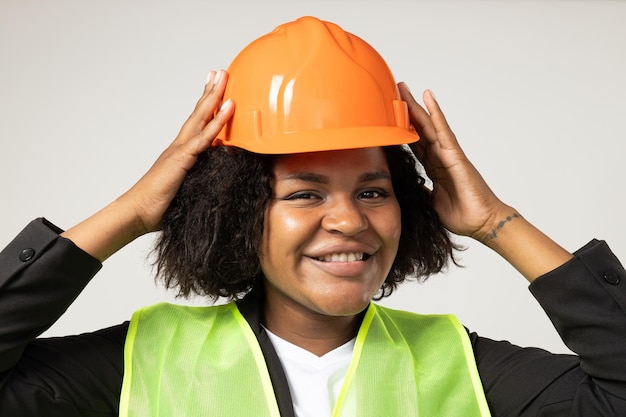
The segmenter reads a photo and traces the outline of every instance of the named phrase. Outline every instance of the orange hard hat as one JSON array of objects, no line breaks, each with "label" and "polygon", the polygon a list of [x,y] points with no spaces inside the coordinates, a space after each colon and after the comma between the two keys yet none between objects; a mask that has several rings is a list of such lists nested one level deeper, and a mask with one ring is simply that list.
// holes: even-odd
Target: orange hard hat
[{"label": "orange hard hat", "polygon": [[233,117],[217,137],[213,143],[239,147],[256,153],[281,154],[404,144],[417,141],[418,137],[410,124],[406,102],[401,100],[394,78],[382,57],[366,42],[336,25],[313,17],[305,17],[279,26],[270,33],[254,41],[242,50],[229,67],[229,79],[223,100],[232,98],[237,106]]}]

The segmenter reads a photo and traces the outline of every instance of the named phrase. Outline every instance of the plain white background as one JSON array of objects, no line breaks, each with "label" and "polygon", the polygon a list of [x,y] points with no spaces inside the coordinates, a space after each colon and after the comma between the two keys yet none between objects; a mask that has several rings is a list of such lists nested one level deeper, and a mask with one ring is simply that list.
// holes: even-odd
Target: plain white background
[{"label": "plain white background", "polygon": [[[429,87],[434,91],[467,153],[500,197],[568,249],[575,250],[594,237],[607,240],[617,256],[626,257],[623,170],[626,81],[626,2],[616,1],[289,1],[67,1],[2,0],[0,7],[0,231],[0,246],[6,245],[31,218],[43,216],[66,229],[108,203],[134,183],[172,139],[200,96],[208,70],[226,68],[240,49],[279,24],[307,14],[333,21],[368,41],[384,56],[398,81],[405,80],[416,94]],[[527,290],[526,280],[489,250],[465,239],[457,239],[469,247],[461,255],[462,269],[453,268],[423,284],[407,284],[384,303],[400,308],[427,313],[453,312],[469,328],[489,337],[566,352],[549,321]],[[138,240],[113,257],[47,335],[61,335],[92,330],[125,321],[138,306],[174,298],[154,285],[149,255],[153,236]]]}]

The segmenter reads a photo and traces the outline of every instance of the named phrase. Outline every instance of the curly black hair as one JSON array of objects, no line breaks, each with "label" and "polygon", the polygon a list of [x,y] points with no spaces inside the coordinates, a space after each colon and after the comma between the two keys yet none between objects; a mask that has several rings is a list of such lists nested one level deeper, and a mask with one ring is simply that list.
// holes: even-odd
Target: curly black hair
[{"label": "curly black hair", "polygon": [[[256,154],[239,148],[222,146],[210,149],[199,157],[197,162],[187,175],[180,189],[162,219],[162,230],[155,244],[157,275],[168,288],[177,289],[179,297],[195,294],[212,298],[225,297],[232,300],[242,298],[263,280],[259,257],[262,240],[264,216],[272,195],[273,167],[275,156]],[[453,254],[455,247],[432,206],[430,196],[412,153],[403,146],[391,146],[383,148],[389,166],[394,190],[401,209],[401,234],[397,256],[376,299],[390,295],[399,284],[411,277],[422,281],[446,267]]]}]

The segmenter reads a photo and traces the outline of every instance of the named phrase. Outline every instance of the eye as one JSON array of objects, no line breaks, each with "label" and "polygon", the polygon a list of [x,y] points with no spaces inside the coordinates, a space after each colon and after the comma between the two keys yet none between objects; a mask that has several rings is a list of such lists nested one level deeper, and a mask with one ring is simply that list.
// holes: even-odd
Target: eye
[{"label": "eye", "polygon": [[369,190],[366,190],[359,193],[358,196],[359,199],[380,199],[390,196],[388,195],[390,194],[385,191],[378,189],[373,189]]},{"label": "eye", "polygon": [[288,201],[305,200],[317,200],[321,199],[321,196],[313,192],[307,191],[302,191],[291,194],[283,199]]}]

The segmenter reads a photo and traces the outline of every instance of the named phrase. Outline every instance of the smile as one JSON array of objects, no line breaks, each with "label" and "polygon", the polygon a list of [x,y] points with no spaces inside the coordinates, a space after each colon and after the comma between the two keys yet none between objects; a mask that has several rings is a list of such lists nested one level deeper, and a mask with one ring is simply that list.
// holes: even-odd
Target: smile
[{"label": "smile", "polygon": [[365,260],[371,256],[362,252],[349,252],[347,253],[337,253],[329,254],[319,257],[315,257],[314,259],[324,262],[350,262],[361,261]]}]

